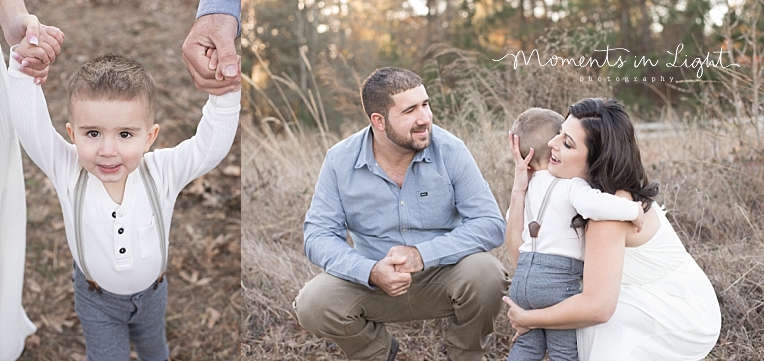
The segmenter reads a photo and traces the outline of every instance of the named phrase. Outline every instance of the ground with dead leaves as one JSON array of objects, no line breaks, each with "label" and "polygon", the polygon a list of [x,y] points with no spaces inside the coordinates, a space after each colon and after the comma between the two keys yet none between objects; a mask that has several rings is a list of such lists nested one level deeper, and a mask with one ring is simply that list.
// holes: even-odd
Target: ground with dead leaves
[{"label": "ground with dead leaves", "polygon": [[[179,196],[172,222],[168,271],[169,299],[166,318],[168,343],[174,360],[232,360],[239,356],[240,274],[240,142],[238,136],[229,156],[213,171],[189,185]],[[197,2],[176,0],[157,1],[83,0],[26,0],[29,11],[38,16],[42,23],[60,27],[66,34],[65,43],[44,88],[55,127],[65,135],[66,111],[66,79],[81,64],[99,55],[110,52],[126,55],[142,63],[154,77],[159,87],[157,102],[157,122],[162,128],[154,148],[171,147],[194,134],[207,95],[195,89],[181,56],[181,46],[195,18]],[[28,204],[27,253],[23,302],[29,316],[39,329],[29,340],[20,360],[85,360],[84,338],[73,306],[73,290],[71,282],[72,258],[66,242],[60,206],[53,187],[39,169],[25,156],[24,162]],[[2,46],[7,58],[8,46],[3,41]]]}]

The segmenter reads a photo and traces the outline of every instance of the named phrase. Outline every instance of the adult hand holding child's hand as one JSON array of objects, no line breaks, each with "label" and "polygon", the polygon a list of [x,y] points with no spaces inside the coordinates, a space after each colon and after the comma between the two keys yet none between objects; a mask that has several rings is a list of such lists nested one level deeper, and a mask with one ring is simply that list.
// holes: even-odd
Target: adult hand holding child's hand
[{"label": "adult hand holding child's hand", "polygon": [[43,84],[47,79],[49,65],[54,62],[61,49],[65,35],[61,30],[55,27],[40,24],[36,16],[27,14],[18,14],[5,20],[3,27],[6,40],[9,44],[19,44],[20,49],[16,49],[21,57],[14,53],[10,54],[22,65],[19,69],[23,74],[35,77],[35,84]]},{"label": "adult hand holding child's hand", "polygon": [[[234,90],[240,86],[241,78],[240,61],[236,54],[235,41],[238,27],[238,23],[235,17],[225,14],[209,14],[200,17],[196,20],[182,47],[183,58],[198,89],[214,95],[221,95]],[[218,51],[214,63],[207,53],[210,48]]]}]

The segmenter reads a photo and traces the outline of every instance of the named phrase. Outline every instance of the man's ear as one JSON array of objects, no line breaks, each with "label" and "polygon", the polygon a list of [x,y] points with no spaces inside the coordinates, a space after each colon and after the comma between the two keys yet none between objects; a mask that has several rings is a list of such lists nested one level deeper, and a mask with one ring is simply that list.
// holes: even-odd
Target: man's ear
[{"label": "man's ear", "polygon": [[385,119],[383,115],[379,113],[372,113],[371,117],[370,118],[372,127],[378,130],[379,131],[385,131]]},{"label": "man's ear", "polygon": [[149,130],[147,136],[146,146],[145,147],[144,152],[148,152],[151,146],[154,142],[155,141],[160,129],[160,127],[158,124],[154,124]]},{"label": "man's ear", "polygon": [[76,144],[74,130],[72,125],[70,124],[72,123],[66,123],[66,128],[72,144]]}]

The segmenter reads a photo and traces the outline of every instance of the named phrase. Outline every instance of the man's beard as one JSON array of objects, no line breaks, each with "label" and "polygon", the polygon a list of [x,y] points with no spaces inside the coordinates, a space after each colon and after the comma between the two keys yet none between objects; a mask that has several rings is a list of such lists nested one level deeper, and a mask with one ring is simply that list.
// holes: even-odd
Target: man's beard
[{"label": "man's beard", "polygon": [[[401,133],[396,132],[388,120],[386,120],[385,132],[388,138],[395,144],[402,148],[414,151],[419,151],[428,147],[431,140],[431,125],[419,126],[411,129],[409,133],[408,132],[409,137]],[[410,133],[423,130],[428,129],[427,139],[423,141],[415,141]]]}]

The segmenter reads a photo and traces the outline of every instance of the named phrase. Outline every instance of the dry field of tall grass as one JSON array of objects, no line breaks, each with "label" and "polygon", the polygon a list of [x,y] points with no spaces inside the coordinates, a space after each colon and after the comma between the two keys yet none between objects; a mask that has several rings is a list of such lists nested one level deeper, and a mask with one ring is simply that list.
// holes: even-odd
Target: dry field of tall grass
[{"label": "dry field of tall grass", "polygon": [[[302,112],[307,115],[302,123],[293,121],[297,116],[286,111],[270,117],[262,111],[279,101],[265,97],[265,92],[258,88],[250,91],[249,99],[259,105],[244,112],[242,126],[242,292],[243,302],[241,331],[243,360],[340,360],[346,358],[332,341],[318,338],[300,327],[290,304],[304,283],[322,271],[309,262],[303,252],[302,224],[326,150],[344,136],[366,125],[358,103],[357,121],[343,124],[343,132],[329,132],[317,106]],[[764,212],[764,161],[760,151],[741,151],[736,129],[722,125],[712,131],[697,125],[667,123],[659,133],[638,132],[643,160],[650,178],[662,183],[658,202],[666,206],[669,218],[689,251],[708,275],[716,291],[722,310],[722,327],[720,339],[706,360],[764,360]],[[608,89],[579,83],[574,75],[539,69],[500,75],[492,74],[468,63],[432,64],[427,88],[436,114],[435,122],[462,139],[470,149],[502,210],[508,207],[513,175],[506,135],[517,115],[529,106],[546,106],[564,114],[567,105],[581,98],[608,94]],[[401,343],[400,360],[443,360],[447,354],[443,336],[447,320],[430,320],[388,325],[388,329]],[[495,322],[495,338],[486,355],[485,360],[503,360],[507,356],[513,331],[503,312]],[[503,246],[490,252],[509,266],[507,249]],[[287,79],[281,79],[283,94],[294,92]],[[308,108],[314,93],[304,95],[301,107]],[[644,122],[642,115],[631,113],[634,123]]]}]

